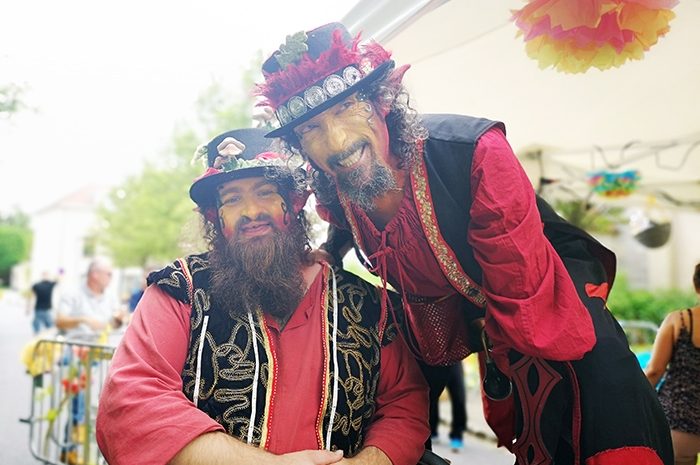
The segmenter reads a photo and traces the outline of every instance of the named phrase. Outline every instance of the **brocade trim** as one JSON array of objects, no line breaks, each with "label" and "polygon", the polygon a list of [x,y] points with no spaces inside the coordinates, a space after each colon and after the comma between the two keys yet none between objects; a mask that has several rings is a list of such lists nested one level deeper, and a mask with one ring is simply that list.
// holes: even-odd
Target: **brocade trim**
[{"label": "brocade trim", "polygon": [[[474,283],[462,268],[453,252],[448,246],[437,226],[437,221],[428,184],[428,178],[424,157],[420,156],[419,161],[413,164],[410,175],[413,191],[413,196],[424,233],[443,272],[453,286],[466,298],[479,307],[486,308],[486,299],[480,287]],[[419,154],[423,155],[422,146]]]},{"label": "brocade trim", "polygon": [[[328,336],[330,333],[328,318],[324,318],[322,328],[322,348],[324,356],[322,378],[321,382],[322,390],[320,403],[315,425],[318,446],[320,450],[325,450],[325,439],[322,427],[323,421],[327,411],[331,377],[330,368],[330,354],[328,340]],[[332,308],[332,304],[329,299],[328,287],[329,285],[329,274],[330,268],[324,266],[323,271],[323,293],[320,301],[324,304],[326,309]]]},{"label": "brocade trim", "polygon": [[[276,356],[269,341],[270,339],[267,326],[264,322],[264,317],[259,307],[256,311],[257,324],[259,325],[262,339],[262,345],[266,353],[268,362],[268,381],[267,386],[272,386],[272,389],[266,389],[265,410],[262,420],[261,431],[261,442],[260,447],[266,449],[272,433],[270,428],[269,421],[274,410],[274,401],[276,393],[277,381],[277,371]],[[261,372],[265,366],[261,364],[260,368]],[[264,376],[264,373],[260,373],[260,376]]]}]

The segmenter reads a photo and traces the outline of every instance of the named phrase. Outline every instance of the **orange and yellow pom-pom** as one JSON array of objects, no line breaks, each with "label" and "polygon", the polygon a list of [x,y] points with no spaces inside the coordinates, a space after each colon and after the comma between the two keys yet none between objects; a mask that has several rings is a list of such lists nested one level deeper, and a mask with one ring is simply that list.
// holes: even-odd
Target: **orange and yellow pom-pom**
[{"label": "orange and yellow pom-pom", "polygon": [[513,19],[525,39],[527,55],[538,61],[540,68],[552,67],[560,71],[571,73],[581,73],[593,67],[603,70],[613,67],[618,67],[630,59],[641,59],[646,51],[669,31],[669,23],[676,15],[669,9],[678,4],[677,0],[531,0],[523,9],[514,12]]}]

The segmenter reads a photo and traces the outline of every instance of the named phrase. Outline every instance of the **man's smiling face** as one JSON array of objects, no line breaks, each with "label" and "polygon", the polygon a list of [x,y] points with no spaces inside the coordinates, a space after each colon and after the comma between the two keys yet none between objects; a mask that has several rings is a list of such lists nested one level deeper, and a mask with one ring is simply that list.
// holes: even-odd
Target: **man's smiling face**
[{"label": "man's smiling face", "polygon": [[263,177],[252,177],[228,181],[218,187],[219,197],[219,216],[222,232],[226,239],[242,242],[270,236],[276,232],[283,232],[287,230],[288,226],[285,221],[287,210],[287,204],[279,193],[277,184]]},{"label": "man's smiling face", "polygon": [[302,151],[315,165],[335,181],[339,189],[362,206],[370,207],[374,198],[395,186],[391,172],[391,160],[388,131],[383,115],[378,114],[371,102],[360,99],[356,93],[296,127],[294,131],[299,140]]}]

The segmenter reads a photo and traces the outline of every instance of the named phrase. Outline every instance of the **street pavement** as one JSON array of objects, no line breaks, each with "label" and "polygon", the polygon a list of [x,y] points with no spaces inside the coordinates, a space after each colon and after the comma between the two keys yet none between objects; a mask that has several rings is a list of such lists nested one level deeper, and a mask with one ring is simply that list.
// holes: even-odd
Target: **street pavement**
[{"label": "street pavement", "polygon": [[[450,449],[448,436],[449,426],[440,424],[439,431],[440,438],[438,443],[433,445],[433,452],[450,461],[452,465],[513,465],[515,461],[514,456],[504,448],[496,448],[495,441],[480,438],[470,434],[465,434],[464,439],[464,448],[457,452]],[[444,406],[449,408],[449,403]]]},{"label": "street pavement", "polygon": [[[4,368],[4,376],[0,388],[0,465],[35,465],[39,463],[32,455],[29,448],[29,426],[18,420],[29,415],[31,403],[31,381],[20,359],[20,352],[24,346],[32,337],[30,316],[26,314],[26,302],[18,293],[7,290],[0,290],[0,315],[2,319],[0,326],[0,362]],[[450,460],[453,465],[510,465],[514,463],[513,456],[505,450],[496,448],[492,436],[484,422],[478,394],[470,389],[468,396],[469,428],[478,434],[465,434],[465,448],[457,453],[450,450],[447,437],[449,417],[449,402],[445,400],[441,402],[441,412],[443,419],[439,429],[441,439],[432,449],[439,455]]]},{"label": "street pavement", "polygon": [[29,415],[31,392],[31,379],[26,373],[23,365],[20,360],[20,353],[22,348],[32,337],[30,316],[25,314],[26,303],[17,293],[0,289],[0,316],[2,320],[0,324],[0,366],[4,367],[2,381],[0,385],[0,403],[2,407],[0,415],[0,465],[35,465],[40,462],[33,458],[29,450],[29,425],[19,422],[19,418],[25,418]]}]

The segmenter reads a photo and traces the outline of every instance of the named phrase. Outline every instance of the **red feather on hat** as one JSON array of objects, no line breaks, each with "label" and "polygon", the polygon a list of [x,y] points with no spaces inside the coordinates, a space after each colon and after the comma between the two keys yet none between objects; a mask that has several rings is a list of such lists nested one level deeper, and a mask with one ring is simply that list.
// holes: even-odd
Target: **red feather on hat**
[{"label": "red feather on hat", "polygon": [[373,68],[389,59],[391,55],[378,44],[374,43],[366,45],[360,50],[359,44],[360,38],[359,34],[354,38],[350,47],[343,42],[341,32],[334,31],[331,47],[320,54],[316,62],[306,53],[298,63],[289,65],[285,69],[265,75],[265,83],[259,84],[255,87],[255,95],[265,97],[257,106],[269,106],[275,109],[294,95],[298,94],[327,76],[352,64],[357,64],[361,65],[363,61],[368,61]]}]

